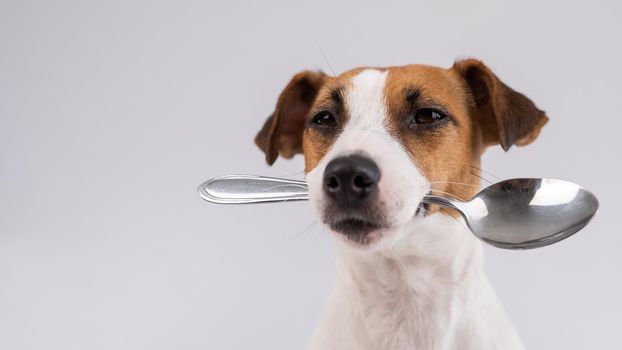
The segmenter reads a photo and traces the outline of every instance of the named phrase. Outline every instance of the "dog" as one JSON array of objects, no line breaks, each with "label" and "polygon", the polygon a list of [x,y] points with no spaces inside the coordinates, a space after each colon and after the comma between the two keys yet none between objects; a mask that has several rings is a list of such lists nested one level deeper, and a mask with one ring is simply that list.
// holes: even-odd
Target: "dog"
[{"label": "dog", "polygon": [[484,274],[481,242],[472,235],[459,215],[451,210],[422,204],[422,198],[429,192],[466,199],[477,193],[480,187],[480,157],[488,146],[499,145],[506,151],[513,145],[527,145],[536,139],[548,118],[530,99],[506,85],[481,61],[474,59],[457,60],[449,70],[422,64],[383,68],[357,68],[336,76],[306,70],[295,75],[280,94],[275,109],[256,137],[255,142],[264,153],[268,164],[273,164],[278,156],[288,158],[303,153],[312,210],[337,240],[337,267],[336,282],[321,320],[310,341],[309,349],[458,349],[462,350],[523,349],[522,343]]}]

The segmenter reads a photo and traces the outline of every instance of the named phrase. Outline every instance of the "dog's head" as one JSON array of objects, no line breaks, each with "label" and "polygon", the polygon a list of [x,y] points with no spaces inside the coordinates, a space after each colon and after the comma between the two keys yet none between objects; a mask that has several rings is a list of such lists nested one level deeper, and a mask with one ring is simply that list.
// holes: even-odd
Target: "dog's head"
[{"label": "dog's head", "polygon": [[[450,69],[419,65],[384,68],[359,68],[333,78],[320,72],[305,71],[294,76],[279,97],[276,108],[256,137],[256,143],[265,153],[267,163],[272,164],[279,154],[286,159],[303,152],[312,206],[324,224],[346,244],[360,248],[388,244],[400,238],[401,227],[412,226],[414,220],[423,220],[421,199],[431,191],[467,199],[479,189],[479,167],[481,154],[487,146],[499,144],[507,151],[512,145],[526,145],[534,140],[548,119],[528,98],[505,85],[480,61],[469,59],[456,62]],[[431,207],[424,211],[431,214],[439,209]]]}]

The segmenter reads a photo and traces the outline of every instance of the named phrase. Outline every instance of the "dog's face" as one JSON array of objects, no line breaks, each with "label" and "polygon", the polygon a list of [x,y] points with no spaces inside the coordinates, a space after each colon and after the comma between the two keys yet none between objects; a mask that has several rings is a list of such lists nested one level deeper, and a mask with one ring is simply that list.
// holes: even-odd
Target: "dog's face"
[{"label": "dog's face", "polygon": [[439,209],[422,206],[421,199],[430,192],[467,199],[479,189],[479,167],[481,154],[488,145],[499,144],[506,150],[514,144],[525,145],[535,139],[548,118],[529,99],[505,85],[485,66],[477,60],[458,61],[449,69],[418,65],[384,68],[364,68],[351,70],[337,77],[330,77],[322,73],[305,71],[294,76],[279,98],[276,109],[256,138],[256,143],[265,152],[268,163],[272,164],[279,154],[287,158],[303,152],[312,205],[320,220],[345,244],[360,248],[388,246],[401,238],[416,221]]}]

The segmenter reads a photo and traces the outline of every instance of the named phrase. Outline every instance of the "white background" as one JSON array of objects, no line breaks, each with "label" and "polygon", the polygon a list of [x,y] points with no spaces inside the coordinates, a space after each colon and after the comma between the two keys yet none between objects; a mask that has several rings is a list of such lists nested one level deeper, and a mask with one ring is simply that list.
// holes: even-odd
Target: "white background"
[{"label": "white background", "polygon": [[486,248],[488,273],[529,349],[620,349],[622,238],[620,215],[621,138],[622,24],[620,2],[469,1],[365,2],[304,1],[10,1],[0,0],[0,349],[302,349],[318,319],[333,280],[333,241],[314,220],[307,203],[244,206],[215,206],[201,201],[194,190],[205,179],[225,173],[248,173],[302,178],[302,158],[280,160],[270,169],[251,140],[273,108],[278,95],[291,76],[302,69],[329,69],[320,54],[320,47],[338,73],[353,67],[424,63],[449,67],[456,58],[482,58],[506,83],[531,97],[551,118],[535,144],[506,153],[495,147],[484,156],[484,169],[500,178],[527,176],[561,178],[580,183],[598,194],[602,208],[589,227],[562,243],[538,250],[517,252]]}]

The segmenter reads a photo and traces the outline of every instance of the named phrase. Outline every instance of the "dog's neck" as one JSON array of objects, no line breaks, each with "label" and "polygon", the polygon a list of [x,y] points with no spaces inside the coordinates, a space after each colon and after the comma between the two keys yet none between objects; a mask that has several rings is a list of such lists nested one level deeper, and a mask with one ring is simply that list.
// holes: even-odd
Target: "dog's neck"
[{"label": "dog's neck", "polygon": [[445,348],[446,344],[438,343],[451,341],[450,337],[431,337],[430,334],[450,334],[457,321],[461,317],[460,300],[471,297],[472,284],[479,284],[483,278],[481,244],[468,230],[463,221],[441,214],[435,214],[423,219],[415,219],[410,227],[404,228],[405,232],[398,232],[399,239],[387,247],[371,252],[342,247],[338,249],[338,265],[336,293],[345,304],[338,307],[349,317],[357,342],[364,338],[363,344],[372,344],[377,348],[421,348],[428,349]]},{"label": "dog's neck", "polygon": [[338,273],[341,281],[363,291],[367,289],[374,290],[385,288],[401,288],[408,289],[418,294],[429,284],[441,281],[455,284],[465,279],[469,273],[482,268],[481,245],[468,229],[464,221],[442,214],[435,214],[423,219],[414,219],[412,225],[405,225],[397,235],[397,240],[372,251],[363,251],[342,246],[337,249],[338,257]]}]

